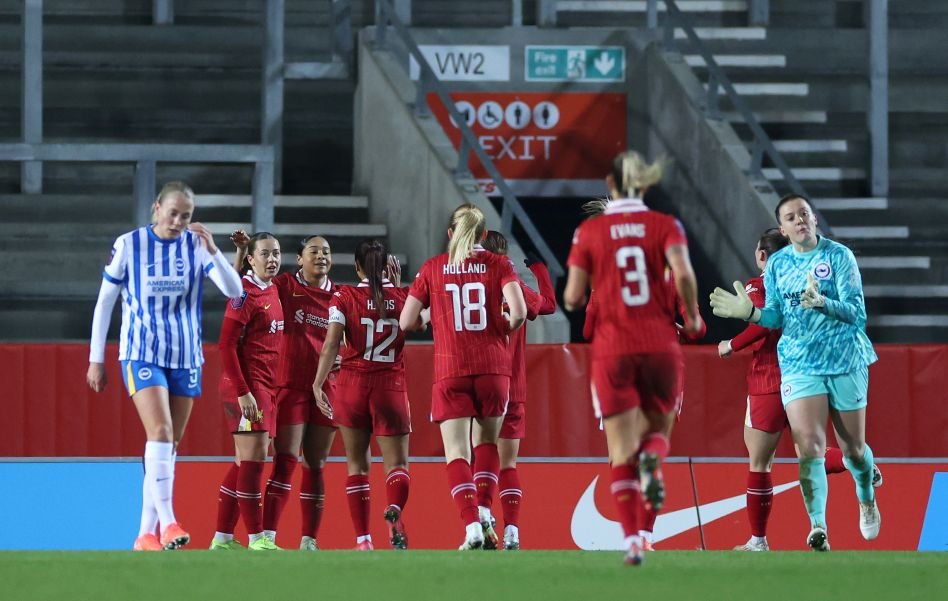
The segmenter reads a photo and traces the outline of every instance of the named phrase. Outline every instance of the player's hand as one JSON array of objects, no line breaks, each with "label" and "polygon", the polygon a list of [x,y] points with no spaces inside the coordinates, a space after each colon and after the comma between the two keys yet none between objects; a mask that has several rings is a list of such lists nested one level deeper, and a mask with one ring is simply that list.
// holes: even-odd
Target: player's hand
[{"label": "player's hand", "polygon": [[719,342],[718,348],[719,358],[726,358],[730,356],[733,351],[731,347],[730,340],[726,340]]},{"label": "player's hand", "polygon": [[546,263],[540,255],[533,251],[529,251],[525,253],[526,257],[524,260],[525,267],[529,268],[536,263],[540,263],[546,266]]},{"label": "player's hand", "polygon": [[216,254],[218,250],[214,241],[213,236],[209,229],[201,223],[193,222],[188,227],[190,231],[197,235],[210,255]]},{"label": "player's hand", "polygon": [[249,243],[250,237],[245,230],[238,229],[231,234],[229,238],[234,245],[238,250],[245,250]]},{"label": "player's hand", "polygon": [[328,419],[333,420],[333,409],[331,405],[327,394],[320,388],[315,396],[317,406],[321,413]]},{"label": "player's hand", "polygon": [[804,292],[801,296],[801,305],[807,309],[818,309],[825,306],[825,297],[820,294],[819,285],[812,272],[808,272],[807,276],[808,280],[807,286]]},{"label": "player's hand", "polygon": [[739,281],[734,281],[733,286],[736,294],[732,294],[717,286],[710,296],[710,302],[714,315],[721,317],[741,319],[746,321],[750,319],[753,315],[754,306],[745,289],[744,284]]},{"label": "player's hand", "polygon": [[86,377],[87,383],[91,389],[97,393],[99,393],[105,390],[107,383],[107,379],[105,369],[103,363],[90,362]]},{"label": "player's hand", "polygon": [[399,261],[395,255],[389,254],[387,262],[387,277],[395,287],[401,287],[401,266]]},{"label": "player's hand", "polygon": [[238,403],[240,406],[242,416],[252,422],[258,422],[263,418],[262,413],[259,409],[256,400],[252,393],[248,393],[238,397]]}]

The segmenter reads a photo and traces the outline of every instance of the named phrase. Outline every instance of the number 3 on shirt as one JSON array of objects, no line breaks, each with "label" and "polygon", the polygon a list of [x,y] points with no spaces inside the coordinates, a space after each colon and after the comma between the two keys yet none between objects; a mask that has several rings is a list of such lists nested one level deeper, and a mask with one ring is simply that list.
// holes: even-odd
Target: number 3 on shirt
[{"label": "number 3 on shirt", "polygon": [[[455,331],[481,331],[487,329],[486,292],[482,282],[470,282],[462,285],[451,283],[445,284],[445,288],[452,296]],[[476,315],[476,319],[472,319]]]},{"label": "number 3 on shirt", "polygon": [[641,247],[633,246],[625,246],[619,248],[616,253],[616,264],[623,272],[626,284],[637,284],[638,292],[633,294],[633,288],[628,285],[622,287],[621,292],[623,303],[628,306],[640,306],[648,303],[650,295],[649,284],[647,274],[647,266],[644,253]]},{"label": "number 3 on shirt", "polygon": [[[393,363],[395,359],[395,349],[388,348],[396,339],[399,329],[398,321],[394,319],[380,319],[374,322],[372,319],[363,317],[359,322],[366,326],[366,344],[363,358],[368,361],[373,361],[383,363]],[[374,346],[374,333],[383,334],[387,326],[390,330],[390,334],[377,346]]]}]

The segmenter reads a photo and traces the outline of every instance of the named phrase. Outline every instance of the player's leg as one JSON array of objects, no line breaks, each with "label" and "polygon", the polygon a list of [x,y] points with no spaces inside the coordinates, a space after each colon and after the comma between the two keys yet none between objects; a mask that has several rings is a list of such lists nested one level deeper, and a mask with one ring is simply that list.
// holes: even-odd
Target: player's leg
[{"label": "player's leg", "polygon": [[237,477],[237,487],[236,492],[242,520],[248,534],[248,550],[275,550],[279,548],[263,533],[262,516],[262,481],[264,465],[270,441],[269,431],[254,430],[235,433],[234,437],[236,454],[239,465]]},{"label": "player's leg", "polygon": [[751,532],[751,537],[746,544],[736,547],[737,550],[758,551],[769,550],[766,534],[773,498],[773,486],[771,472],[774,454],[782,432],[767,432],[744,425],[744,441],[748,452],[749,466],[746,495],[748,520]]},{"label": "player's leg", "polygon": [[[828,550],[826,530],[826,507],[828,492],[828,483],[824,465],[824,457],[826,442],[825,424],[828,418],[828,396],[824,393],[806,396],[790,398],[785,394],[783,399],[795,444],[799,453],[799,477],[805,506],[811,522],[811,531],[807,539],[810,546],[816,550]],[[785,382],[784,391],[788,387]]]},{"label": "player's leg", "polygon": [[264,533],[275,542],[280,520],[292,490],[292,479],[299,462],[299,454],[309,418],[308,406],[312,401],[312,396],[287,388],[282,388],[277,391],[275,403],[276,417],[276,435],[272,442],[273,446],[273,465],[265,488],[263,506],[263,523]]},{"label": "player's leg", "polygon": [[505,550],[520,550],[519,516],[522,505],[523,492],[517,468],[517,461],[521,439],[504,437],[505,431],[508,425],[506,417],[501,430],[501,436],[498,440],[498,447],[500,455],[499,495],[504,523],[504,530],[503,541]]},{"label": "player's leg", "polygon": [[235,461],[230,464],[220,485],[219,490],[216,524],[216,529],[210,546],[210,550],[239,550],[245,548],[234,539],[234,531],[240,515],[237,493],[239,466],[235,456]]},{"label": "player's leg", "polygon": [[493,442],[486,435],[476,419],[472,425],[472,448],[473,459],[472,466],[473,480],[477,490],[477,504],[481,521],[493,522],[492,509],[492,503],[497,491],[499,478],[500,460],[498,445],[495,438]]},{"label": "player's leg", "polygon": [[409,434],[397,434],[395,435],[379,435],[377,439],[383,460],[383,464],[386,474],[386,498],[387,504],[384,517],[389,525],[390,543],[395,550],[403,550],[408,548],[408,540],[402,516],[408,501],[410,486],[410,479],[408,468]]},{"label": "player's leg", "polygon": [[[336,433],[336,428],[318,423],[310,422],[307,426],[303,441],[303,470],[300,494],[301,520],[301,548],[315,544],[323,513],[325,496],[324,467]],[[314,409],[313,413],[323,414]]]},{"label": "player's leg", "polygon": [[368,455],[371,436],[370,431],[340,425],[339,430],[342,437],[345,449],[347,465],[346,496],[356,539],[356,550],[372,550],[373,546],[369,529],[369,521],[371,498],[368,476],[370,467]]},{"label": "player's leg", "polygon": [[484,538],[480,523],[476,501],[476,488],[474,484],[470,461],[471,451],[470,440],[472,419],[468,417],[445,419],[439,423],[446,458],[448,483],[451,488],[451,495],[457,507],[466,532],[462,550],[477,549],[483,545]]},{"label": "player's leg", "polygon": [[626,559],[627,563],[637,565],[641,563],[643,546],[639,532],[642,520],[641,509],[643,507],[639,472],[637,462],[642,438],[647,428],[647,423],[640,408],[635,407],[612,415],[605,416],[603,422],[611,470],[611,491],[617,507],[626,542],[630,549]]}]

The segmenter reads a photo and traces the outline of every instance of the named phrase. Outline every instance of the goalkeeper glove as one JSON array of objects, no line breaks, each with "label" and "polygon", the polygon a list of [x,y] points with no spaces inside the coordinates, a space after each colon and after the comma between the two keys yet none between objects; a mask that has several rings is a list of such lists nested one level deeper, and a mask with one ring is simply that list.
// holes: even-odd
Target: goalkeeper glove
[{"label": "goalkeeper glove", "polygon": [[536,253],[532,251],[525,252],[526,258],[524,259],[524,263],[528,269],[533,265],[537,263],[541,263],[545,265],[546,263],[541,256]]},{"label": "goalkeeper glove", "polygon": [[801,305],[807,309],[818,309],[825,306],[825,297],[820,294],[818,282],[811,272],[808,272],[808,283],[804,292],[801,296]]},{"label": "goalkeeper glove", "polygon": [[731,294],[718,286],[711,294],[710,297],[710,303],[714,314],[720,317],[741,319],[749,322],[757,311],[745,290],[744,284],[739,281],[735,281],[733,285],[736,295]]}]

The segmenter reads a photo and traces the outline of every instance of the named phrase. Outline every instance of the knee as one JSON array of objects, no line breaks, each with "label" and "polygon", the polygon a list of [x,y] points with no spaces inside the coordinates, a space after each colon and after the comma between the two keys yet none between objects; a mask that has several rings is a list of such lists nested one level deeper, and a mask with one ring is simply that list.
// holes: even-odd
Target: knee
[{"label": "knee", "polygon": [[150,427],[146,433],[148,441],[153,442],[166,442],[171,443],[175,442],[174,439],[173,429],[171,424],[158,424]]},{"label": "knee", "polygon": [[847,446],[843,451],[845,457],[851,461],[858,462],[862,460],[865,454],[865,442],[858,442]]},{"label": "knee", "polygon": [[801,436],[797,445],[800,458],[819,458],[824,456],[825,452],[825,439],[816,435],[810,435],[808,436]]}]

